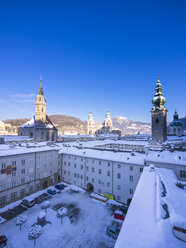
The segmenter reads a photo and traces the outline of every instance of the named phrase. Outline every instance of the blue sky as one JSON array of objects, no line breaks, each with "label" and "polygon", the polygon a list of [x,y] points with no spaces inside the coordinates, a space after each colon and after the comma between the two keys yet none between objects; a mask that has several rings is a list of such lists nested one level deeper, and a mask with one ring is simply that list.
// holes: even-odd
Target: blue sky
[{"label": "blue sky", "polygon": [[44,91],[47,101],[47,114],[64,114],[78,117],[83,120],[87,119],[90,110],[92,110],[95,120],[103,120],[108,107],[112,116],[121,115],[133,120],[146,121],[151,121],[150,110],[152,106],[151,100],[154,94],[157,77],[159,74],[164,94],[167,100],[168,119],[171,120],[175,107],[183,118],[186,114],[185,94],[186,87],[186,1],[124,1],[110,0],[78,1],[10,1],[0,1],[0,102],[1,106],[0,115],[1,121],[8,118],[31,117],[34,113],[34,102],[39,86],[40,73],[43,73],[43,83]]}]

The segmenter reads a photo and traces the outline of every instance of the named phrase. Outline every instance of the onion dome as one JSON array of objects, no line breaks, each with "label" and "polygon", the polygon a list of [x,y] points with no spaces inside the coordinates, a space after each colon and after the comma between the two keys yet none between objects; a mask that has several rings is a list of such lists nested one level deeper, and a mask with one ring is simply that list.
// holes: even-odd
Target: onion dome
[{"label": "onion dome", "polygon": [[89,120],[93,120],[93,115],[91,111],[90,110],[89,116]]},{"label": "onion dome", "polygon": [[164,103],[165,105],[166,100],[163,96],[162,91],[162,86],[160,82],[159,78],[158,78],[156,86],[156,90],[155,88],[156,92],[155,95],[152,101],[153,105],[154,105],[153,109],[158,108],[163,109],[165,108]]},{"label": "onion dome", "polygon": [[177,111],[175,109],[175,112],[173,116],[173,120],[176,121],[177,121],[179,117]]}]

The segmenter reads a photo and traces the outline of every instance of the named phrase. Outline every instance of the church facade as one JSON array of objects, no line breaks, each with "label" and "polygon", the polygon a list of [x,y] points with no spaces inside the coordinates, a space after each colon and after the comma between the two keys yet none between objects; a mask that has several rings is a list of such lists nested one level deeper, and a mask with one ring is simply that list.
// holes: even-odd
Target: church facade
[{"label": "church facade", "polygon": [[173,121],[171,121],[168,127],[167,134],[172,136],[176,136],[180,137],[186,135],[186,117],[184,118],[179,118],[179,116],[176,110],[175,111],[175,112],[173,116]]},{"label": "church facade", "polygon": [[40,77],[40,85],[38,94],[35,101],[35,114],[29,121],[22,125],[18,128],[18,135],[21,136],[28,136],[38,142],[47,141],[57,141],[58,135],[58,131],[54,124],[52,122],[49,117],[46,113],[46,100],[44,96],[42,84],[42,77]]},{"label": "church facade", "polygon": [[88,135],[103,134],[109,134],[111,133],[113,128],[112,121],[110,114],[110,111],[107,109],[106,117],[103,123],[99,122],[101,121],[96,122],[96,124],[95,125],[93,117],[92,112],[90,112],[88,121],[87,122],[87,133]]}]

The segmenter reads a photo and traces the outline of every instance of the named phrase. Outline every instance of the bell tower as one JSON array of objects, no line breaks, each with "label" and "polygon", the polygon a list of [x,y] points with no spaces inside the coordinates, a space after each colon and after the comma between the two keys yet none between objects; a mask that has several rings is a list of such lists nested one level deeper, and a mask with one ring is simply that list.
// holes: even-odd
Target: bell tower
[{"label": "bell tower", "polygon": [[41,127],[45,126],[46,118],[46,98],[45,100],[43,91],[42,82],[42,74],[40,77],[40,85],[39,90],[35,103],[35,126]]},{"label": "bell tower", "polygon": [[90,112],[89,117],[87,124],[87,134],[89,135],[93,135],[95,133],[94,128],[94,123],[93,116],[92,112]]},{"label": "bell tower", "polygon": [[111,118],[109,109],[107,109],[107,111],[105,121],[104,123],[105,127],[109,129],[110,132],[112,129],[112,119]]},{"label": "bell tower", "polygon": [[163,97],[161,85],[159,78],[156,84],[156,89],[155,95],[152,101],[153,105],[153,107],[151,111],[152,119],[152,139],[155,141],[160,142],[164,142],[167,138],[167,110],[164,105],[166,101],[167,100]]}]

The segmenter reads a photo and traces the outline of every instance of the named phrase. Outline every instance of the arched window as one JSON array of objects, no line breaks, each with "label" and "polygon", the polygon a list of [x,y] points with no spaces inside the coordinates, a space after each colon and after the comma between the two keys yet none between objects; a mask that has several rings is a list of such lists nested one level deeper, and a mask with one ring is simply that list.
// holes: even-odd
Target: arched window
[{"label": "arched window", "polygon": [[159,119],[157,117],[156,122],[157,123],[159,123]]}]

